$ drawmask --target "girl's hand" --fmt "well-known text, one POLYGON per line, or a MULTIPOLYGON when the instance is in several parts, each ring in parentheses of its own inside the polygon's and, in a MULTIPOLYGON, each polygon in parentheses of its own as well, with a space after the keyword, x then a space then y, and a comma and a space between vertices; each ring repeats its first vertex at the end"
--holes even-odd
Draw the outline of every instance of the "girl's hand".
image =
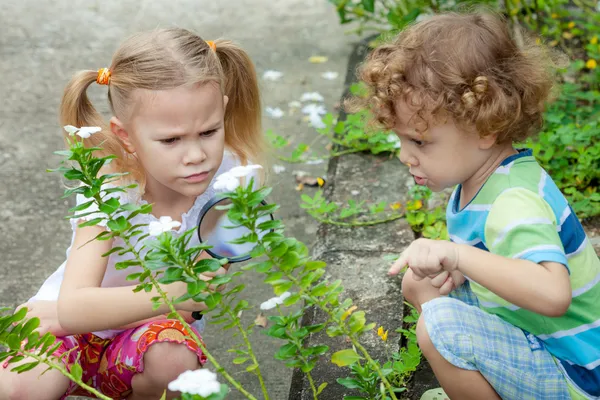
POLYGON ((16 310, 17 312, 20 308, 27 307, 27 318, 32 318, 36 317, 40 319, 40 324, 36 330, 41 336, 48 332, 58 337, 68 336, 70 334, 62 328, 58 320, 58 314, 57 301, 43 301, 34 301, 25 303, 18 306, 16 310))
POLYGON ((424 239, 422 238, 411 243, 407 249, 403 252, 398 260, 393 264, 388 273, 391 275, 396 275, 407 265, 413 272, 413 276, 415 280, 421 280, 427 277, 434 278, 444 271, 451 273, 458 269, 458 249, 456 244, 448 241, 424 239))

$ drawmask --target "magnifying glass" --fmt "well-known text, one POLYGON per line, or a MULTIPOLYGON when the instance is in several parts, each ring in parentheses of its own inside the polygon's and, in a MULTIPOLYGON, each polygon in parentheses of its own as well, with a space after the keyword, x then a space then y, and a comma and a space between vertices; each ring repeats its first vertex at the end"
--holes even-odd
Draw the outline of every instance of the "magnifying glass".
MULTIPOLYGON (((204 250, 212 257, 216 259, 227 259, 229 263, 242 262, 251 258, 250 254, 257 243, 252 243, 234 244, 230 242, 252 232, 247 228, 242 226, 233 227, 236 225, 227 217, 228 209, 219 209, 219 206, 226 206, 231 204, 231 200, 227 197, 215 197, 206 203, 200 212, 197 231, 200 243, 212 246, 211 248, 204 250)), ((256 224, 257 226, 264 222, 274 219, 272 213, 258 218, 256 224)), ((202 314, 199 312, 193 312, 192 317, 198 320, 202 319, 202 314)), ((258 232, 259 237, 261 238, 272 230, 258 232)), ((263 199, 261 205, 269 205, 263 199)))
MULTIPOLYGON (((250 254, 257 243, 252 243, 234 244, 230 242, 251 233, 249 229, 243 226, 233 227, 236 225, 227 217, 228 209, 219 209, 219 206, 226 206, 231 204, 231 200, 226 197, 215 197, 205 204, 201 210, 197 230, 200 243, 213 246, 209 249, 204 250, 215 259, 220 259, 227 258, 228 262, 232 263, 245 261, 251 258, 250 254)), ((256 224, 257 226, 264 222, 274 219, 272 213, 258 218, 256 224)), ((258 233, 260 238, 270 231, 263 231, 258 233)), ((268 205, 263 199, 261 205, 268 205)))

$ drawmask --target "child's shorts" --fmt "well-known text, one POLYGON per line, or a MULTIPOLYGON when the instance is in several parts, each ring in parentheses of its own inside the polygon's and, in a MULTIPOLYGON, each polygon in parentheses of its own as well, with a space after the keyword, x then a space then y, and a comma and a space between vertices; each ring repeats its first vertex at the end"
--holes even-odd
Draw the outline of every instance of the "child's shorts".
MULTIPOLYGON (((110 339, 103 339, 91 333, 57 338, 62 344, 53 355, 59 357, 68 352, 63 361, 69 370, 76 361, 79 353, 79 362, 83 370, 82 381, 114 400, 127 398, 131 393, 131 384, 133 376, 144 371, 143 358, 145 353, 152 344, 164 342, 179 343, 186 346, 197 355, 199 361, 203 366, 206 361, 206 357, 193 339, 189 337, 181 323, 176 320, 163 320, 150 322, 135 328, 124 331, 110 339)), ((70 382, 69 388, 61 400, 69 396, 79 396, 96 397, 74 383, 70 382)), ((196 334, 200 338, 199 332, 192 328, 196 334)))
POLYGON ((468 282, 452 292, 449 297, 436 298, 422 305, 422 315, 430 338, 437 351, 449 362, 459 368, 479 371, 496 391, 502 399, 517 400, 548 400, 571 399, 566 379, 559 369, 556 361, 536 337, 505 321, 497 316, 479 309, 477 298, 471 290, 468 282))

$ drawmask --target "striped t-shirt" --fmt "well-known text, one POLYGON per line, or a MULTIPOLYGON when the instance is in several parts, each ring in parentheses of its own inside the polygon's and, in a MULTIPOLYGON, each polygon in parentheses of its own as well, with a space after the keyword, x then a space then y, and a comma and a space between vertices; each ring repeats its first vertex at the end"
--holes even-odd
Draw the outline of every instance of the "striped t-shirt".
POLYGON ((472 290, 478 297, 481 308, 538 337, 559 362, 574 397, 584 398, 574 392, 575 388, 590 395, 588 398, 600 397, 600 261, 575 214, 554 182, 542 167, 537 163, 530 150, 520 150, 518 154, 508 157, 495 171, 468 205, 459 210, 461 185, 457 187, 451 197, 447 210, 448 231, 453 242, 467 244, 505 257, 529 260, 536 263, 548 261, 564 264, 569 270, 572 292, 572 302, 566 313, 559 317, 547 317, 521 308, 508 302, 475 282, 471 281, 472 290))

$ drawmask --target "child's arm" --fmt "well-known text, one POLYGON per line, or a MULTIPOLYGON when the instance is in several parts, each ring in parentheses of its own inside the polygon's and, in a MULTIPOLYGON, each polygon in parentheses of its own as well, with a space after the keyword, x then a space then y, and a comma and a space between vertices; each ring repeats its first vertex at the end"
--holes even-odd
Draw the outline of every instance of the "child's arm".
MULTIPOLYGON (((153 311, 151 298, 159 295, 154 289, 149 292, 141 291, 134 294, 133 290, 134 286, 107 288, 100 287, 107 265, 107 259, 101 255, 110 250, 113 242, 92 240, 105 228, 97 226, 77 228, 72 248, 66 264, 65 272, 58 301, 58 316, 60 324, 66 331, 74 333, 83 333, 108 329, 115 329, 169 312, 167 306, 164 305, 153 311)), ((164 285, 162 289, 167 292, 170 297, 178 297, 186 292, 186 284, 177 282, 169 285, 164 285)), ((190 301, 178 304, 178 308, 186 311, 201 310, 205 307, 202 303, 194 303, 190 301)))
POLYGON ((511 259, 466 245, 456 245, 458 253, 458 270, 471 279, 499 296, 515 305, 549 317, 557 317, 563 315, 571 304, 571 287, 568 270, 564 265, 554 262, 546 262, 536 263, 528 260, 518 259, 511 259))

